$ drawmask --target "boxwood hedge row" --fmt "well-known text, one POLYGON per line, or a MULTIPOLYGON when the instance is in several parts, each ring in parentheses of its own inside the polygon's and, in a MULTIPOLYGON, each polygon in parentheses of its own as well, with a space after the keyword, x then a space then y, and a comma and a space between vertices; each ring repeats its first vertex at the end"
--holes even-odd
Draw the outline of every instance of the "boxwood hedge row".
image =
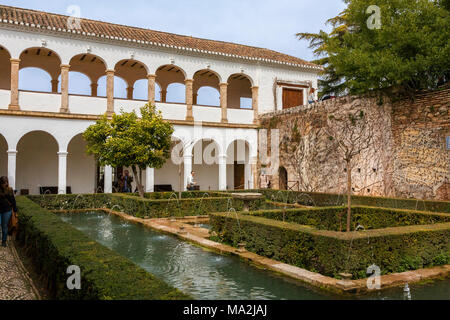
POLYGON ((392 228, 345 233, 322 230, 318 230, 313 227, 247 215, 233 215, 225 213, 212 213, 210 220, 213 231, 217 233, 215 240, 237 247, 240 242, 246 242, 246 249, 257 254, 328 276, 339 278, 339 273, 345 272, 353 275, 354 279, 367 278, 366 272, 368 267, 374 264, 380 267, 382 274, 387 274, 446 264, 450 264, 450 223, 392 228))
MULTIPOLYGON (((450 214, 442 213, 423 212, 417 211, 386 208, 360 206, 352 207, 352 231, 359 225, 363 226, 365 230, 372 229, 378 229, 392 227, 415 225, 425 225, 429 224, 450 222, 450 214)), ((317 207, 315 208, 301 208, 282 210, 274 210, 266 211, 262 210, 250 212, 251 215, 258 216, 283 221, 313 226, 318 229, 325 230, 341 231, 345 229, 347 212, 346 207, 317 207)))
POLYGON ((98 243, 62 220, 54 214, 42 208, 37 204, 25 197, 18 197, 17 202, 19 210, 19 227, 18 242, 32 259, 37 271, 42 274, 47 285, 52 298, 56 299, 87 300, 123 300, 127 299, 140 300, 155 300, 190 299, 190 297, 165 283, 136 265, 132 262, 98 243), (67 268, 72 265, 79 266, 81 271, 81 290, 69 290, 66 285, 67 277, 68 279, 67 268))
MULTIPOLYGON (((107 208, 121 211, 133 216, 140 217, 158 218, 184 216, 206 215, 212 212, 222 212, 232 210, 238 211, 242 210, 244 204, 242 200, 222 197, 188 198, 180 199, 161 199, 153 200, 125 194, 89 194, 85 195, 53 195, 27 196, 32 200, 44 208, 51 210, 67 210, 84 209, 107 208)), ((264 199, 260 199, 251 203, 250 209, 252 210, 276 208, 276 205, 264 199)))
MULTIPOLYGON (((450 213, 450 201, 436 201, 412 199, 394 198, 381 197, 361 196, 354 195, 352 198, 352 205, 392 208, 414 210, 424 211, 443 212, 450 213)), ((295 191, 283 191, 263 189, 253 191, 263 193, 267 199, 280 202, 297 203, 309 206, 340 206, 346 204, 346 195, 327 193, 299 192, 295 191)))

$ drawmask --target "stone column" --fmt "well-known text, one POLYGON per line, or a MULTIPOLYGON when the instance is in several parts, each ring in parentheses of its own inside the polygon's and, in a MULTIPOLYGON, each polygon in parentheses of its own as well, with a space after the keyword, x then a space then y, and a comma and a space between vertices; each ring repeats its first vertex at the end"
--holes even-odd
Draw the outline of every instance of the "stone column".
POLYGON ((194 120, 193 115, 193 84, 194 80, 192 79, 187 79, 185 80, 186 94, 186 100, 187 110, 186 117, 186 121, 192 121, 194 120))
POLYGON ((15 150, 9 150, 7 151, 8 157, 8 178, 10 187, 14 190, 15 190, 16 186, 16 163, 17 153, 19 153, 15 150))
POLYGON ((52 92, 53 93, 58 93, 58 86, 59 82, 56 78, 55 80, 51 80, 52 92))
POLYGON ((112 167, 110 166, 105 166, 104 169, 104 193, 112 193, 112 167))
POLYGON ((146 192, 154 192, 154 168, 147 167, 146 170, 146 192))
POLYGON ((184 185, 182 186, 184 191, 188 190, 186 189, 188 178, 191 173, 192 169, 192 155, 186 155, 182 158, 184 158, 184 185))
POLYGON ((67 160, 68 152, 64 151, 60 151, 59 153, 58 151, 58 164, 59 162, 58 169, 58 194, 66 194, 67 184, 67 160))
POLYGON ((166 102, 167 93, 167 89, 161 89, 160 94, 161 98, 161 102, 166 102))
POLYGON ((227 110, 227 92, 228 84, 226 83, 220 83, 220 97, 221 115, 221 122, 226 123, 228 123, 227 110))
POLYGON ((61 105, 60 112, 63 113, 68 113, 69 111, 69 97, 68 93, 69 79, 69 75, 70 65, 61 65, 61 105))
POLYGON ((244 174, 245 180, 244 185, 244 189, 250 189, 251 171, 251 167, 250 163, 245 163, 244 168, 244 174))
POLYGON ((193 105, 197 105, 198 101, 197 102, 198 97, 198 93, 197 92, 193 94, 193 105))
POLYGON ((93 97, 97 97, 98 93, 98 84, 96 83, 91 83, 91 96, 93 97))
POLYGON ((227 189, 227 155, 219 155, 219 190, 222 191, 226 191, 227 189))
POLYGON ((134 87, 127 87, 127 98, 128 100, 132 100, 133 98, 134 87))
POLYGON ((11 65, 11 81, 10 96, 11 100, 9 106, 9 110, 20 110, 19 103, 19 93, 18 89, 19 79, 19 71, 20 59, 16 59, 12 58, 10 59, 11 65))
POLYGON ((155 103, 155 91, 156 75, 152 74, 151 74, 147 76, 148 78, 148 102, 152 105, 156 104, 155 103))
POLYGON ((107 79, 107 91, 107 114, 111 116, 114 112, 114 77, 115 71, 113 70, 108 70, 106 71, 107 79))
POLYGON ((250 89, 252 89, 252 105, 254 112, 254 119, 253 123, 256 124, 260 123, 259 122, 258 117, 259 119, 258 108, 259 89, 259 87, 258 86, 254 86, 250 89))
POLYGON ((258 161, 257 157, 252 157, 250 160, 250 168, 251 170, 249 184, 249 189, 257 189, 259 188, 258 183, 258 178, 257 161, 258 161))

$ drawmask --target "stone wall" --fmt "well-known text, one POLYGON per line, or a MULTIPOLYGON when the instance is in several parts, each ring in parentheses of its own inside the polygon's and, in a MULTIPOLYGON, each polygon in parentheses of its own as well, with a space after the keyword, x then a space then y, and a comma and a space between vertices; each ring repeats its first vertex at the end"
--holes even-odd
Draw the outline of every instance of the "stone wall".
POLYGON ((394 186, 397 195, 403 197, 425 198, 449 200, 450 194, 449 184, 450 174, 450 150, 446 150, 446 136, 450 136, 450 117, 449 113, 450 97, 450 86, 437 92, 423 94, 416 97, 414 101, 406 100, 393 104, 392 125, 393 141, 395 153, 393 164, 394 170, 394 186))
MULTIPOLYGON (((345 193, 347 178, 344 159, 333 144, 326 127, 327 119, 331 114, 342 114, 349 112, 363 110, 370 120, 374 138, 370 146, 352 160, 352 188, 354 193, 359 195, 390 196, 449 200, 450 151, 446 150, 445 137, 450 135, 449 107, 450 95, 450 87, 438 91, 419 95, 413 100, 404 100, 392 103, 387 98, 363 98, 350 96, 263 115, 261 119, 261 127, 269 130, 268 138, 272 129, 278 129, 281 142, 284 136, 291 136, 295 123, 302 138, 301 156, 295 155, 287 150, 280 150, 279 164, 288 171, 288 187, 294 190, 345 193)), ((271 188, 280 189, 279 172, 270 172, 264 165, 258 167, 270 174, 271 188)))

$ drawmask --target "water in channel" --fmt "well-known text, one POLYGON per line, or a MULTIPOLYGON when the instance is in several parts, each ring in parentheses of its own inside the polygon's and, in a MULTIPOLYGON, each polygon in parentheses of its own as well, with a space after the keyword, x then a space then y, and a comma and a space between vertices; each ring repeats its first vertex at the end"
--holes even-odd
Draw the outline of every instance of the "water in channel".
MULTIPOLYGON (((136 224, 127 222, 118 217, 99 212, 85 213, 61 214, 61 218, 100 243, 127 258, 164 281, 199 300, 257 300, 270 299, 279 300, 340 299, 340 297, 310 288, 296 281, 256 267, 242 261, 238 257, 225 256, 214 253, 180 240, 175 237, 157 232, 136 224)), ((359 299, 450 299, 450 279, 419 286, 410 285, 410 292, 406 292, 401 288, 393 289, 359 297, 359 299)))

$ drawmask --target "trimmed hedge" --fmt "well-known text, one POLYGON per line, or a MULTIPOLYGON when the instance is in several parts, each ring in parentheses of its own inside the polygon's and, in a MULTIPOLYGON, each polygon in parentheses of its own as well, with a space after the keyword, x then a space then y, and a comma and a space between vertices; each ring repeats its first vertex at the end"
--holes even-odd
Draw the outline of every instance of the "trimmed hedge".
MULTIPOLYGON (((201 198, 220 197, 230 197, 230 195, 224 192, 208 191, 186 191, 181 193, 182 200, 183 199, 201 198)), ((155 192, 151 193, 145 193, 145 198, 153 200, 164 199, 173 199, 178 197, 178 192, 155 192)), ((131 195, 138 196, 137 194, 129 194, 131 195)))
MULTIPOLYGON (((423 225, 450 222, 450 215, 443 213, 436 213, 384 208, 356 206, 352 208, 352 231, 359 225, 362 225, 366 230, 393 227, 415 225, 423 225)), ((280 210, 263 211, 263 210, 251 212, 249 214, 266 218, 312 226, 318 229, 323 230, 341 231, 346 225, 347 209, 344 207, 319 207, 317 208, 303 208, 280 210)))
MULTIPOLYGON (((150 200, 124 194, 90 194, 86 195, 55 195, 27 196, 32 200, 40 205, 40 206, 50 210, 64 210, 85 209, 108 208, 124 212, 130 215, 142 218, 144 217, 155 218, 206 215, 212 212, 222 212, 231 210, 242 211, 244 203, 242 200, 223 197, 203 198, 169 199, 150 200)), ((250 210, 278 208, 277 206, 266 200, 261 199, 251 203, 250 210)))
POLYGON ((210 223, 213 231, 217 233, 216 239, 227 244, 237 247, 240 242, 246 242, 246 249, 257 254, 328 276, 339 278, 339 272, 351 273, 355 279, 366 278, 366 269, 373 264, 380 266, 382 274, 401 272, 450 263, 450 223, 441 224, 401 227, 345 233, 332 231, 318 230, 312 227, 247 215, 233 215, 225 213, 213 213, 210 217, 210 223))
POLYGON ((88 209, 96 209, 104 207, 109 202, 111 198, 111 194, 82 194, 78 195, 72 194, 68 194, 64 195, 31 195, 25 196, 40 206, 49 210, 65 210, 88 209))
POLYGON ((90 300, 186 300, 192 298, 172 287, 139 267, 132 262, 89 238, 79 230, 64 222, 56 216, 25 197, 17 197, 17 203, 19 210, 19 228, 18 241, 31 257, 38 272, 45 276, 49 291, 53 299, 90 300), (66 281, 69 276, 66 272, 69 265, 78 265, 81 270, 81 290, 69 290, 66 286, 66 281))
MULTIPOLYGON (((450 213, 450 201, 436 201, 412 199, 394 198, 378 197, 362 196, 352 195, 352 205, 392 208, 424 211, 441 212, 450 213)), ((265 195, 267 199, 280 202, 297 203, 308 206, 316 206, 325 207, 346 205, 346 195, 326 193, 300 192, 294 191, 283 191, 262 189, 260 190, 254 190, 254 192, 259 192, 265 195)))

